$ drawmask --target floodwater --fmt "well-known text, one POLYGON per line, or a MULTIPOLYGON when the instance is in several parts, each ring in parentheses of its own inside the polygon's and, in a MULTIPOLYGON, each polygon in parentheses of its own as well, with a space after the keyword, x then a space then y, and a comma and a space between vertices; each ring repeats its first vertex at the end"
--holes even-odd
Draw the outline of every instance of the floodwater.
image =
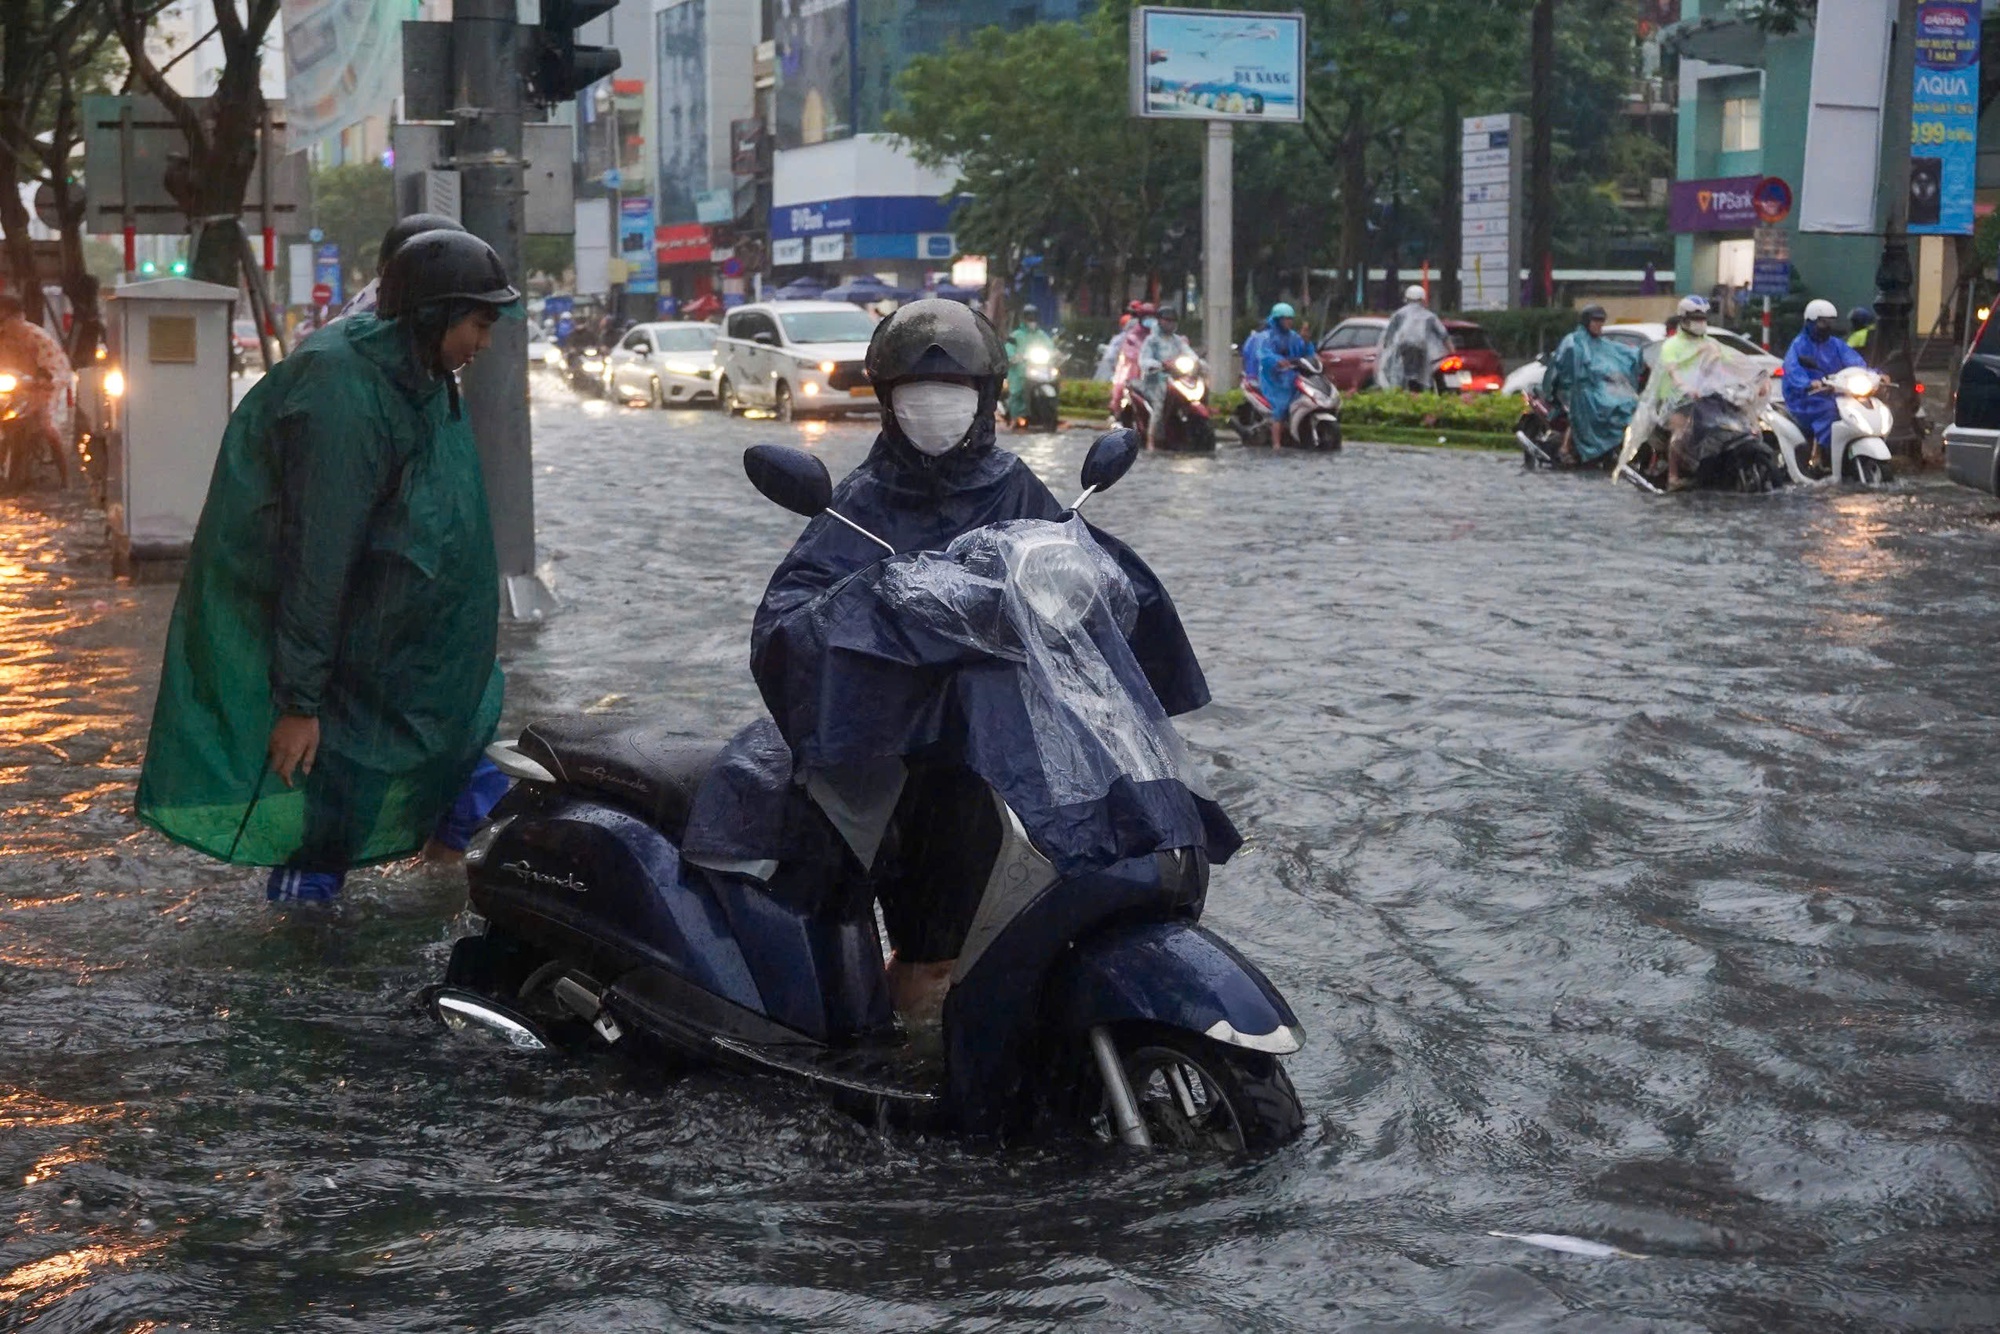
MULTIPOLYGON (((1213 881, 1208 921, 1266 967, 1310 1029, 1290 1067, 1308 1115, 1302 1140, 1258 1163, 1130 1157, 1077 1145, 1000 1148, 877 1133, 779 1083, 466 1053, 411 1008, 441 967, 464 895, 453 873, 407 867, 358 876, 335 911, 271 911, 255 874, 219 868, 138 829, 128 813, 172 588, 115 583, 95 521, 75 499, 0 501, 0 1328, 44 1331, 325 1330, 1591 1331, 1991 1329, 2000 1325, 2000 728, 1994 723, 2000 541, 1993 500, 1924 479, 1883 492, 1652 499, 1602 481, 1525 475, 1509 456, 1357 445, 1339 457, 1149 457, 1091 513, 1150 558, 1176 596, 1218 698, 1184 730, 1250 843, 1213 881), (1578 1235, 1646 1258, 1566 1254, 1488 1233, 1578 1235)), ((737 462, 746 443, 805 438, 840 468, 861 456, 870 432, 583 405, 538 385, 539 512, 561 617, 505 635, 512 719, 573 710, 681 720, 690 735, 720 736, 754 711, 745 648, 752 604, 799 522, 754 497, 737 462)), ((1067 492, 1088 436, 1029 442, 1030 462, 1067 492)))

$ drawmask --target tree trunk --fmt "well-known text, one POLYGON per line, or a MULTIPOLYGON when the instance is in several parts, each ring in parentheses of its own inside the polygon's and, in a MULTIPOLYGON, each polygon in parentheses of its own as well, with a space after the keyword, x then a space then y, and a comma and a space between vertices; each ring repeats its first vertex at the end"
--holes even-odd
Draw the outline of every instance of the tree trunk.
POLYGON ((1341 143, 1342 166, 1340 263, 1344 289, 1336 299, 1335 308, 1342 311, 1365 304, 1366 267, 1368 255, 1367 233, 1368 183, 1366 168, 1367 123, 1363 97, 1356 91, 1349 93, 1346 120, 1341 143))
POLYGON ((9 3, 0 12, 5 18, 6 40, 0 43, 0 229, 3 233, 11 290, 21 299, 27 319, 39 323, 43 313, 40 284, 36 282, 28 211, 18 195, 23 163, 15 144, 26 144, 30 136, 31 106, 38 96, 32 67, 39 54, 28 6, 9 3))
POLYGON ((1535 0, 1530 30, 1530 142, 1527 172, 1529 196, 1525 256, 1530 276, 1528 305, 1545 306, 1550 298, 1543 278, 1552 260, 1555 201, 1555 186, 1552 163, 1553 132, 1553 97, 1556 59, 1555 32, 1555 0, 1535 0))
MULTIPOLYGON (((7 289, 21 300, 26 318, 32 323, 40 323, 43 313, 41 286, 36 278, 32 240, 29 234, 29 215, 19 196, 20 164, 15 154, 0 137, 0 231, 4 231, 4 241, 9 279, 7 289)), ((0 118, 7 117, 7 111, 0 109, 0 118)))
POLYGON ((1462 265, 1463 201, 1462 164, 1462 110, 1455 84, 1448 77, 1444 84, 1441 105, 1441 139, 1443 159, 1440 165, 1442 233, 1439 258, 1440 276, 1434 308, 1443 311, 1462 310, 1460 271, 1462 265))

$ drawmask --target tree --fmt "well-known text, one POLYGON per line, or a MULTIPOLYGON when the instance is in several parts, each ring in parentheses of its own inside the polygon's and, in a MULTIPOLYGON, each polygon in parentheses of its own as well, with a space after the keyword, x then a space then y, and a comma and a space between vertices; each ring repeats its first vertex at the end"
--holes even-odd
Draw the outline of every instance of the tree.
POLYGON ((211 0, 216 24, 202 39, 219 42, 225 59, 217 84, 200 110, 173 88, 146 49, 147 30, 164 6, 161 0, 107 0, 137 84, 161 103, 186 138, 186 162, 169 167, 165 185, 194 228, 189 276, 234 288, 239 282, 242 260, 249 252, 240 217, 256 159, 266 112, 260 77, 263 48, 280 8, 280 0, 211 0))
POLYGON ((349 163, 314 172, 311 185, 314 224, 322 231, 325 241, 337 244, 348 277, 363 282, 375 271, 377 254, 382 236, 398 216, 395 203, 393 171, 376 163, 349 163))

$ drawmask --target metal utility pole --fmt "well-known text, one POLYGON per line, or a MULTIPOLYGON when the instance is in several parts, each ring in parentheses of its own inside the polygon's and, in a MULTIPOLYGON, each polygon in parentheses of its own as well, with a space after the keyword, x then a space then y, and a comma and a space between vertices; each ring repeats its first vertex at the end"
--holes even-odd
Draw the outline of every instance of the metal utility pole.
POLYGON ((1233 385, 1238 381, 1232 358, 1233 308, 1233 138, 1231 122, 1224 120, 1206 121, 1203 179, 1203 248, 1202 317, 1206 358, 1212 385, 1233 385))
MULTIPOLYGON (((521 284, 525 201, 521 64, 516 0, 456 0, 452 18, 454 162, 461 175, 461 223, 495 250, 512 281, 521 284)), ((493 327, 492 347, 462 373, 464 398, 481 458, 503 584, 503 611, 514 619, 539 619, 553 610, 553 599, 535 573, 535 531, 525 321, 505 318, 493 327)))
POLYGON ((1870 340, 1880 348, 1874 363, 1898 386, 1886 395, 1894 418, 1891 446, 1896 453, 1913 458, 1921 454, 1922 441, 1916 429, 1912 322, 1914 275, 1907 236, 1911 148, 1911 133, 1917 0, 1897 0, 1883 117, 1883 141, 1888 160, 1882 183, 1888 204, 1884 230, 1884 242, 1876 276, 1876 328, 1870 340))

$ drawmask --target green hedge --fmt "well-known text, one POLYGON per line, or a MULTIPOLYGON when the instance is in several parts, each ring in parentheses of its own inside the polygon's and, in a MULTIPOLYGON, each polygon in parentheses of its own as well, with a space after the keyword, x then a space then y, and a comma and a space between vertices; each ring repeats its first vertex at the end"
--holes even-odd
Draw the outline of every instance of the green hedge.
MULTIPOLYGON (((1521 400, 1514 395, 1486 394, 1464 397, 1454 394, 1408 394, 1390 391, 1366 390, 1344 397, 1341 417, 1349 426, 1380 425, 1414 430, 1435 428, 1450 431, 1501 434, 1510 436, 1521 411, 1521 400)), ((1092 380, 1064 380, 1060 387, 1062 411, 1074 417, 1104 417, 1108 412, 1110 384, 1092 380)), ((1241 390, 1229 389, 1214 394, 1214 409, 1225 419, 1242 400, 1241 390)))

